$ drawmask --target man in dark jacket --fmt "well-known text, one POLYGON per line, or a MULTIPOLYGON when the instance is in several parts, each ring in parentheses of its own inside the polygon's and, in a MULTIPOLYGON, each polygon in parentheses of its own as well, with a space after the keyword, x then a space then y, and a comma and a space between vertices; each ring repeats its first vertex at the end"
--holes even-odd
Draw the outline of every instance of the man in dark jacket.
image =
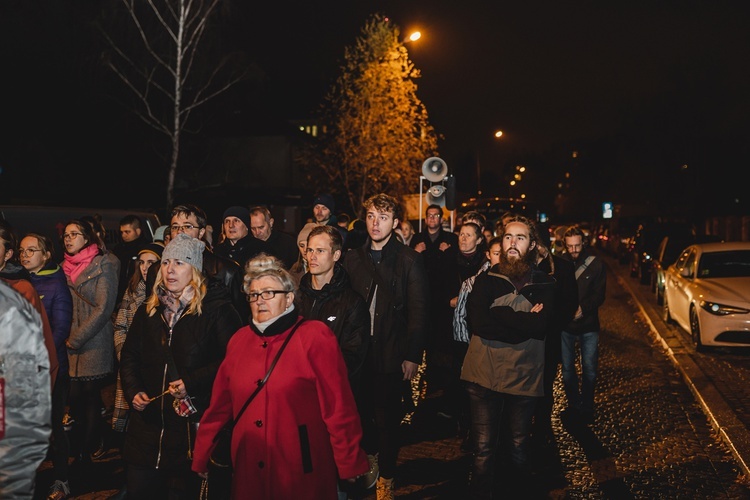
POLYGON ((250 212, 247 208, 240 206, 233 206, 226 209, 223 215, 222 224, 222 229, 224 237, 224 241, 214 246, 214 253, 219 256, 232 260, 238 264, 243 271, 244 276, 244 267, 246 262, 260 253, 268 251, 267 246, 263 241, 257 238, 250 232, 251 222, 250 212))
POLYGON ((539 269, 554 277, 556 284, 556 311, 549 331, 545 337, 544 396, 537 406, 534 418, 533 434, 540 444, 551 444, 555 441, 552 429, 552 411, 554 404, 554 383, 561 360, 561 332, 573 318, 578 307, 578 292, 573 263, 559 255, 552 254, 550 249, 552 245, 551 240, 547 236, 549 232, 546 226, 541 225, 537 228, 540 238, 537 248, 539 269))
POLYGON ((269 209, 264 206, 257 206, 250 209, 250 228, 254 237, 258 240, 265 243, 265 252, 278 258, 284 263, 284 267, 288 270, 294 265, 298 258, 299 254, 295 237, 287 233, 280 230, 274 229, 274 220, 269 209))
POLYGON ((573 262, 578 290, 578 307, 573 320, 564 329, 561 334, 562 375, 569 409, 578 414, 586 424, 593 422, 594 412, 594 392, 598 366, 598 340, 600 327, 598 310, 605 300, 606 284, 606 269, 602 261, 591 254, 585 243, 583 230, 577 226, 570 226, 563 235, 566 250, 563 257, 573 262), (576 343, 580 344, 582 379, 580 383, 576 369, 576 343))
MULTIPOLYGON (((332 329, 338 341, 347 367, 349 380, 358 408, 362 406, 360 384, 362 370, 369 345, 370 315, 365 299, 351 288, 348 276, 341 263, 343 241, 339 232, 335 227, 327 226, 314 226, 307 239, 306 253, 309 271, 300 279, 298 302, 300 313, 303 317, 323 321, 332 329)), ((371 470, 364 479, 366 489, 372 487, 378 475, 371 460, 371 470)))
POLYGON ((469 488, 471 498, 491 498, 495 473, 494 466, 502 423, 507 426, 511 441, 510 453, 514 476, 523 479, 530 473, 529 440, 535 406, 543 394, 544 358, 544 339, 554 318, 555 306, 555 279, 536 267, 536 246, 538 239, 534 223, 525 217, 515 216, 504 225, 500 262, 477 277, 467 303, 468 326, 472 335, 462 368, 461 379, 465 381, 470 400, 471 436, 474 463, 469 488))
MULTIPOLYGON (((233 260, 216 255, 206 246, 203 252, 203 272, 208 278, 208 287, 217 286, 224 287, 228 290, 232 304, 240 315, 244 326, 250 323, 250 308, 243 290, 244 276, 244 270, 233 260)), ((205 212, 195 205, 188 204, 174 206, 171 213, 170 232, 172 238, 182 232, 205 242, 207 218, 205 212)), ((150 296, 159 266, 150 266, 147 277, 147 294, 150 296)))
POLYGON ((427 207, 425 214, 425 227, 411 239, 410 247, 423 256, 429 284, 429 301, 430 307, 428 328, 426 377, 428 390, 432 392, 440 389, 447 390, 450 386, 453 351, 453 338, 452 325, 453 309, 450 305, 450 300, 454 297, 452 273, 456 265, 459 248, 457 235, 442 228, 444 210, 440 205, 432 204, 427 207))
POLYGON ((402 415, 401 398, 422 361, 427 331, 429 291, 425 268, 420 254, 399 242, 393 230, 399 225, 400 207, 396 199, 386 194, 377 194, 365 201, 366 223, 369 237, 364 246, 349 250, 344 257, 344 266, 349 276, 354 290, 367 300, 372 318, 370 345, 363 373, 364 432, 363 445, 369 456, 377 453, 380 476, 377 483, 379 497, 393 495, 396 464, 400 445, 399 432, 402 415), (370 424, 375 418, 375 428, 370 424))
POLYGON ((117 256, 120 261, 120 268, 117 297, 116 302, 118 308, 128 284, 128 282, 135 271, 135 259, 137 258, 139 251, 149 243, 150 239, 142 229, 143 222, 140 217, 134 214, 128 214, 119 221, 119 230, 121 241, 112 248, 112 252, 117 256))

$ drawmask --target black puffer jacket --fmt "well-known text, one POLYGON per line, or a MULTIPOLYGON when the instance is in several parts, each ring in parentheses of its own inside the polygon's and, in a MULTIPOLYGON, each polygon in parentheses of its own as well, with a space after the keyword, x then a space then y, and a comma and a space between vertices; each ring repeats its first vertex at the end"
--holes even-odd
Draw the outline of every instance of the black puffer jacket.
POLYGON ((331 281, 320 290, 312 289, 312 276, 308 273, 304 275, 300 281, 298 303, 300 314, 307 319, 317 319, 327 324, 333 331, 339 342, 346 363, 353 392, 357 397, 361 370, 365 360, 369 344, 370 324, 370 314, 365 300, 351 288, 348 275, 341 264, 336 263, 331 281))
MULTIPOLYGON (((242 325, 239 315, 232 305, 225 289, 221 287, 209 287, 203 302, 202 315, 183 315, 175 324, 172 332, 170 349, 179 376, 184 382, 188 393, 192 398, 198 412, 189 419, 177 415, 172 406, 173 398, 169 394, 150 403, 144 411, 131 411, 124 449, 124 459, 129 463, 149 467, 169 469, 188 467, 188 443, 194 443, 195 435, 193 427, 188 436, 188 421, 198 422, 210 400, 212 385, 220 364, 224 358, 229 339, 242 325)), ((155 315, 148 316, 145 302, 136 312, 122 350, 120 372, 126 401, 131 402, 137 393, 143 391, 150 397, 157 396, 166 390, 172 378, 167 372, 167 356, 163 343, 171 334, 162 316, 163 306, 159 306, 155 315)))

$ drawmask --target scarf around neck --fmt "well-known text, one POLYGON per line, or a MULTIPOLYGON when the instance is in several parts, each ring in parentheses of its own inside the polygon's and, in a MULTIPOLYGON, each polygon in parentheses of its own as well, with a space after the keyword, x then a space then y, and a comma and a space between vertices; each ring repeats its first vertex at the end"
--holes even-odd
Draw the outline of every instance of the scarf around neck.
POLYGON ((82 249, 76 255, 64 254, 64 262, 62 266, 63 270, 73 284, 83 271, 93 260, 99 253, 98 245, 92 244, 82 249))
POLYGON ((192 285, 187 285, 179 297, 175 297, 172 293, 161 287, 157 289, 158 297, 161 303, 164 307, 163 316, 169 327, 172 328, 177 321, 181 316, 190 303, 196 292, 192 285))

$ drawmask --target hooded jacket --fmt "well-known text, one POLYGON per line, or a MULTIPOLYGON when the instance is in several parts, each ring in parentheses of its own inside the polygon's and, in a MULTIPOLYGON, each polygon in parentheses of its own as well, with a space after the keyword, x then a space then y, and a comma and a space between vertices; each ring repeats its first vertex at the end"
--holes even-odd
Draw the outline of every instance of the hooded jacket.
POLYGON ((61 267, 57 264, 50 262, 36 273, 30 273, 29 279, 39 295, 48 317, 56 350, 60 372, 67 373, 69 368, 67 348, 65 342, 70 334, 73 307, 71 293, 68 287, 65 275, 61 267))

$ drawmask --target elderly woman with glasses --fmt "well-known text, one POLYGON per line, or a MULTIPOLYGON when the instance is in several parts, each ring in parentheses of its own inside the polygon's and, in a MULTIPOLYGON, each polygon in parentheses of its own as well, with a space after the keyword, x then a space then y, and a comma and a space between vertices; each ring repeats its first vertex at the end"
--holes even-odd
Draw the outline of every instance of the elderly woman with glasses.
POLYGON ((231 455, 235 470, 232 483, 232 498, 276 499, 283 498, 336 498, 338 478, 352 480, 370 470, 367 456, 360 446, 362 431, 343 356, 334 333, 322 321, 302 319, 294 305, 295 281, 279 260, 261 253, 246 264, 245 288, 252 311, 251 324, 240 329, 231 339, 227 355, 217 374, 209 407, 201 420, 191 468, 205 478, 215 437, 223 426, 235 417, 263 378, 287 339, 288 343, 264 386, 236 423, 232 438, 231 455))
POLYGON ((100 240, 90 224, 81 220, 70 220, 65 226, 63 241, 65 254, 62 266, 73 298, 73 313, 70 334, 67 340, 70 382, 70 412, 78 428, 81 463, 88 464, 93 459, 101 458, 105 451, 103 444, 103 420, 100 413, 102 406, 101 390, 114 372, 114 349, 112 316, 116 304, 120 265, 120 260, 113 254, 99 247, 100 240))

